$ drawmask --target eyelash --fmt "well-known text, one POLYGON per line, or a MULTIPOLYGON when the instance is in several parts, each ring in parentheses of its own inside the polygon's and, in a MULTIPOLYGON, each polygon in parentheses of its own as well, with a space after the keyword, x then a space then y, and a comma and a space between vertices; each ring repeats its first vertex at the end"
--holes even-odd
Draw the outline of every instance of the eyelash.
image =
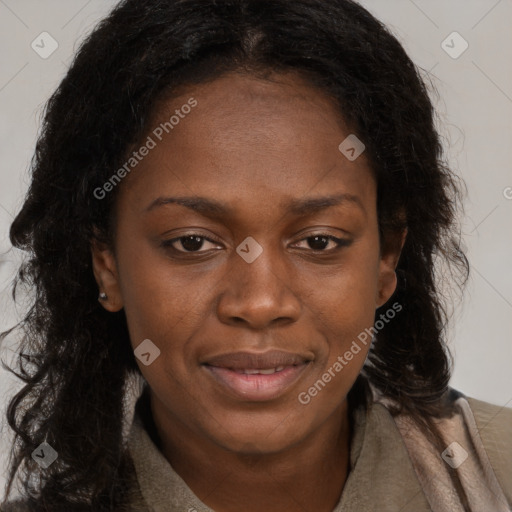
MULTIPOLYGON (((176 249, 173 245, 176 242, 189 237, 196 237, 210 242, 220 244, 220 242, 211 238, 205 236, 199 233, 195 233, 191 232, 181 236, 161 242, 162 247, 173 250, 177 254, 202 254, 209 251, 184 251, 176 249)), ((298 241, 300 242, 316 237, 325 238, 336 243, 338 245, 334 248, 329 250, 317 250, 311 249, 308 251, 318 254, 325 253, 330 254, 350 245, 352 241, 344 239, 341 239, 332 235, 321 233, 314 233, 298 241)))

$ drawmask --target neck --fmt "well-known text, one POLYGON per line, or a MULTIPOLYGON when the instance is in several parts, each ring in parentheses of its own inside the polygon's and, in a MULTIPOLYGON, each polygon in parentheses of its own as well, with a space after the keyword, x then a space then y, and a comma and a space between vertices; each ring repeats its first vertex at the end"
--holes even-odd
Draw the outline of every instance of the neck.
POLYGON ((346 399, 317 430, 299 443, 275 453, 256 453, 242 454, 227 450, 205 437, 198 436, 176 418, 164 414, 161 407, 155 406, 156 398, 151 394, 151 409, 159 448, 179 476, 183 479, 194 494, 208 506, 219 512, 239 512, 243 504, 243 512, 302 512, 309 509, 318 512, 332 512, 340 498, 349 470, 351 428, 346 399))

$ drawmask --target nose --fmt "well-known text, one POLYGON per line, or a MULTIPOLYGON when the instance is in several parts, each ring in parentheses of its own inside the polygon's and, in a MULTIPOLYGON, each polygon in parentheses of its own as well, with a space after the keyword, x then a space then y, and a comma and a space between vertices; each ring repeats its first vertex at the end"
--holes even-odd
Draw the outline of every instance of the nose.
POLYGON ((253 329, 262 329, 279 324, 286 324, 295 322, 299 318, 302 306, 292 283, 297 283, 298 279, 293 274, 293 269, 287 266, 278 255, 268 249, 264 249, 261 255, 251 263, 244 261, 238 254, 234 254, 229 270, 222 282, 223 289, 217 307, 217 313, 220 320, 224 323, 238 326, 243 323, 253 329))

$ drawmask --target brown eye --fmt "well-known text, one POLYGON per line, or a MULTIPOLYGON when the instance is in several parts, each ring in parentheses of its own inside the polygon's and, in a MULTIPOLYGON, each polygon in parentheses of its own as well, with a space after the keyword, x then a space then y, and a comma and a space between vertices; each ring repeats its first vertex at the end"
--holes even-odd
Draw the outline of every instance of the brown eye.
POLYGON ((319 234, 317 235, 313 235, 305 238, 300 242, 307 241, 308 248, 312 249, 314 251, 325 252, 329 252, 334 251, 341 248, 341 247, 350 245, 350 241, 338 238, 331 235, 323 234, 319 234), (334 246, 326 250, 331 242, 334 246))
POLYGON ((204 236, 196 234, 190 234, 179 237, 174 238, 169 240, 163 241, 161 245, 164 247, 169 248, 177 252, 184 253, 191 253, 204 252, 206 251, 201 251, 206 241, 215 244, 216 242, 204 236))
POLYGON ((312 236, 314 237, 309 237, 307 238, 308 244, 312 249, 317 250, 321 250, 326 249, 326 248, 329 244, 332 241, 326 236, 312 236))
POLYGON ((204 238, 197 236, 185 236, 187 237, 182 237, 178 239, 182 247, 187 251, 195 252, 201 249, 204 243, 204 238))

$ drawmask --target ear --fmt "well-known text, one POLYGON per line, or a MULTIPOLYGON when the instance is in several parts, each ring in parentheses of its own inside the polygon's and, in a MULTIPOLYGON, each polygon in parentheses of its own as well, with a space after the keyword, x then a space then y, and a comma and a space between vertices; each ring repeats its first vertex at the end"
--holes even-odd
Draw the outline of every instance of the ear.
POLYGON ((105 243, 101 242, 96 238, 91 239, 91 247, 93 270, 94 275, 100 291, 106 294, 106 298, 99 301, 107 311, 116 312, 123 308, 123 304, 120 289, 116 262, 113 252, 105 243))
POLYGON ((381 257, 379 267, 378 287, 376 299, 376 308, 380 307, 387 302, 396 290, 397 282, 397 278, 395 270, 398 264, 399 258, 407 236, 407 227, 402 232, 396 233, 390 233, 386 235, 381 247, 381 257))

